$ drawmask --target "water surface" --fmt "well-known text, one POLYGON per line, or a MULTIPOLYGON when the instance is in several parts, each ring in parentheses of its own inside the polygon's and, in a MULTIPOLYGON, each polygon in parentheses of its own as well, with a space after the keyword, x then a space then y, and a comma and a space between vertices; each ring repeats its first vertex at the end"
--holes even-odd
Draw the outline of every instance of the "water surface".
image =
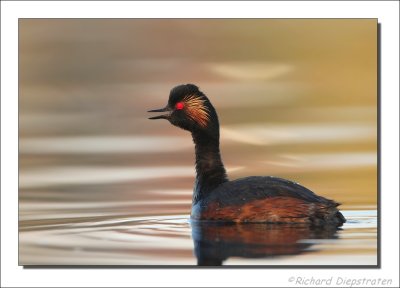
POLYGON ((213 266, 226 265, 377 265, 376 249, 377 245, 376 236, 376 210, 351 210, 343 212, 348 221, 338 232, 331 227, 319 229, 295 226, 256 224, 219 224, 191 222, 187 215, 175 215, 146 217, 108 216, 88 216, 38 222, 23 221, 20 236, 20 261, 25 265, 209 265, 213 266))

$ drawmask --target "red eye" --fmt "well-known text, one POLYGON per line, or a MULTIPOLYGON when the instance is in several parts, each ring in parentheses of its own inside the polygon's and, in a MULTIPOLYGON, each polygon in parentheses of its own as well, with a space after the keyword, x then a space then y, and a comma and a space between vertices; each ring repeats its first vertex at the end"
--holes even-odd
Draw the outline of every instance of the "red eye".
POLYGON ((182 102, 178 102, 177 104, 176 102, 175 108, 178 110, 182 110, 184 107, 184 103, 182 102))

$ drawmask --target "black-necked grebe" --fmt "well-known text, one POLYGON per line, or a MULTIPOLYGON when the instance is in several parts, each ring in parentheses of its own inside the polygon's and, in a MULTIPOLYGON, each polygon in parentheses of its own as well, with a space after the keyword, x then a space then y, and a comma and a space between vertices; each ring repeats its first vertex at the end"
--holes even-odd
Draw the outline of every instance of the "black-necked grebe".
POLYGON ((197 220, 209 220, 235 222, 295 223, 300 223, 314 226, 331 225, 340 226, 346 221, 343 215, 337 209, 338 203, 315 194, 305 187, 291 181, 270 176, 253 176, 229 181, 220 155, 219 142, 219 123, 216 111, 205 94, 200 91, 198 87, 192 84, 178 85, 171 90, 167 106, 163 109, 151 110, 147 112, 168 112, 165 114, 153 117, 148 119, 165 119, 176 126, 191 132, 195 146, 196 165, 196 177, 192 202, 191 218, 197 220))

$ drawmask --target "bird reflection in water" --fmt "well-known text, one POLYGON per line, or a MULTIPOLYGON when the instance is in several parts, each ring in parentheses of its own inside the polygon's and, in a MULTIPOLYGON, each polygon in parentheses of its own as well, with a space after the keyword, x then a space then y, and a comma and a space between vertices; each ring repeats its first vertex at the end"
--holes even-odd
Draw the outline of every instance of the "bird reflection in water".
POLYGON ((317 227, 294 225, 289 225, 257 223, 230 223, 195 221, 191 221, 192 236, 194 243, 194 252, 199 266, 218 266, 222 265, 224 261, 231 257, 252 258, 263 258, 287 255, 297 255, 306 252, 314 244, 309 241, 301 241, 308 239, 335 239, 338 237, 336 231, 339 229, 333 226, 317 227))

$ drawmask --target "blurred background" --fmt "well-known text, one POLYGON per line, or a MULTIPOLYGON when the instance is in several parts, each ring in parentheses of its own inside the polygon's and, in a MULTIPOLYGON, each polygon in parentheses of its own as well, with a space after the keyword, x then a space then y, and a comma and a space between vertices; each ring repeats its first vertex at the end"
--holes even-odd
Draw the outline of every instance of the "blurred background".
POLYGON ((19 24, 19 178, 20 230, 48 223, 69 223, 92 217, 109 217, 189 214, 194 176, 194 149, 190 134, 173 126, 166 121, 149 121, 147 110, 164 107, 171 89, 178 84, 195 83, 209 98, 218 111, 221 125, 221 149, 223 159, 231 179, 253 175, 272 175, 293 180, 324 196, 342 203, 342 209, 376 209, 377 199, 377 23, 375 19, 332 20, 270 19, 187 19, 183 20, 163 19, 20 19, 19 24))

